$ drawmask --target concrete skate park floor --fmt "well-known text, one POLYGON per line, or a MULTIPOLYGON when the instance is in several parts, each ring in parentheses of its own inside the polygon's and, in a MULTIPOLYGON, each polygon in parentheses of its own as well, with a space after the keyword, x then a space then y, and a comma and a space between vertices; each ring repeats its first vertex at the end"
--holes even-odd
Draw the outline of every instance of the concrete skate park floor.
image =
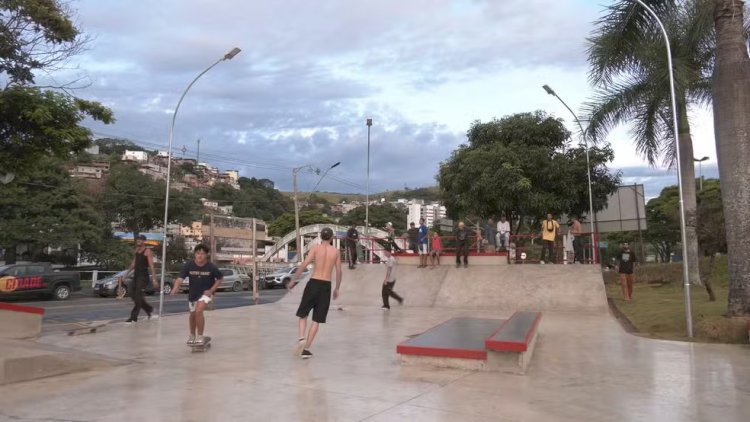
POLYGON ((540 327, 540 340, 527 376, 494 373, 401 366, 395 351, 397 343, 451 317, 507 318, 509 314, 474 310, 395 307, 388 313, 375 307, 348 306, 342 311, 332 310, 313 348, 314 358, 304 361, 291 354, 296 338, 295 304, 273 304, 209 312, 207 334, 213 336, 213 348, 207 353, 192 354, 186 346, 186 316, 175 316, 131 326, 115 326, 101 333, 73 337, 54 335, 42 337, 42 342, 126 360, 132 364, 4 386, 0 399, 0 420, 133 421, 231 421, 240 420, 297 421, 573 421, 746 421, 750 411, 750 348, 738 346, 695 344, 649 340, 626 334, 612 317, 606 314, 546 313, 540 327))

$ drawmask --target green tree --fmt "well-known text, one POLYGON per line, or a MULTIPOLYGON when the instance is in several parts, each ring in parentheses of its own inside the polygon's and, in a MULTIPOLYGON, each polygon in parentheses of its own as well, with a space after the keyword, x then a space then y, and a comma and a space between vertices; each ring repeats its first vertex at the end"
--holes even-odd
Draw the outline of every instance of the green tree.
MULTIPOLYGON (((165 192, 166 187, 164 181, 155 181, 150 177, 141 173, 135 168, 131 166, 123 166, 112 169, 107 179, 100 203, 109 221, 116 222, 125 230, 132 231, 134 235, 150 230, 155 227, 161 227, 163 223, 165 192)), ((176 223, 187 224, 200 217, 200 203, 194 194, 170 190, 169 223, 176 223)))
POLYGON ((66 159, 71 152, 78 152, 90 145, 92 132, 79 125, 86 117, 110 123, 114 120, 111 111, 100 104, 71 96, 64 90, 46 90, 33 86, 35 73, 54 71, 80 50, 84 40, 72 21, 71 14, 56 0, 0 0, 0 73, 7 81, 0 93, 0 160, 3 164, 3 171, 20 174, 29 169, 34 161, 44 156, 53 155, 66 159))
MULTIPOLYGON (((516 114, 486 123, 475 122, 468 132, 468 144, 461 145, 440 167, 438 180, 444 204, 452 218, 476 216, 489 217, 504 214, 519 225, 528 217, 535 219, 542 218, 548 213, 587 214, 589 207, 585 149, 579 146, 571 147, 568 134, 561 121, 539 112, 516 114)), ((609 195, 615 191, 619 182, 619 173, 612 174, 605 165, 614 158, 611 147, 592 147, 590 151, 593 203, 595 211, 604 208, 609 195)))
MULTIPOLYGON (((596 99, 587 105, 590 121, 588 131, 596 139, 601 138, 619 124, 632 124, 636 150, 654 166, 660 157, 671 166, 675 163, 676 152, 667 57, 663 36, 654 19, 632 11, 643 8, 629 0, 621 0, 608 7, 608 13, 598 21, 588 49, 591 66, 590 78, 598 90, 596 99)), ((704 0, 690 0, 681 2, 669 1, 651 2, 663 21, 669 35, 674 60, 675 88, 678 122, 681 180, 684 197, 684 207, 686 222, 687 256, 691 283, 701 285, 699 269, 693 148, 688 113, 689 106, 711 104, 711 71, 714 61, 714 45, 710 14, 705 13, 704 0)))
MULTIPOLYGON (((371 205, 369 208, 369 217, 370 227, 379 228, 383 228, 390 221, 393 225, 399 232, 405 230, 407 218, 406 212, 390 204, 386 203, 381 205, 371 205)), ((339 224, 347 226, 354 224, 358 226, 364 226, 366 214, 366 206, 361 206, 351 210, 340 219, 339 224)))
MULTIPOLYGON (((269 235, 275 237, 282 237, 295 230, 295 216, 293 212, 283 214, 270 223, 268 227, 269 235)), ((316 224, 335 224, 335 222, 330 218, 324 215, 318 210, 307 210, 299 212, 300 227, 316 224)))
POLYGON ((78 185, 72 180, 60 161, 43 157, 11 183, 7 185, 0 185, 0 243, 6 252, 5 259, 8 264, 16 261, 15 253, 17 244, 27 244, 35 250, 40 250, 47 247, 59 247, 76 250, 79 244, 85 245, 98 239, 107 226, 93 200, 82 192, 78 185))
POLYGON ((669 262, 675 247, 679 244, 681 236, 679 223, 679 196, 677 186, 671 186, 663 189, 658 197, 649 200, 646 206, 646 211, 647 229, 645 233, 646 240, 654 247, 661 262, 669 262))
POLYGON ((191 259, 191 251, 188 250, 184 236, 176 236, 167 244, 166 257, 167 266, 168 270, 175 270, 180 268, 186 262, 191 259))

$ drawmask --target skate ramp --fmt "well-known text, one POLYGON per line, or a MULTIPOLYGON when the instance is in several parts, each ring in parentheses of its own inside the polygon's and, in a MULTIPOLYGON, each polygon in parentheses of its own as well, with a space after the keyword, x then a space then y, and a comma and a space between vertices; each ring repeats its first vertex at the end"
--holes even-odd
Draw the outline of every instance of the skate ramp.
MULTIPOLYGON (((412 265, 398 265, 395 291, 406 299, 404 306, 417 307, 433 307, 498 310, 510 313, 517 311, 549 311, 607 313, 608 309, 601 271, 597 266, 579 265, 525 265, 479 266, 464 268, 456 268, 449 266, 422 269, 412 265)), ((351 306, 382 306, 381 290, 387 268, 382 264, 363 264, 354 270, 344 269, 340 298, 332 305, 351 306)), ((282 299, 279 303, 298 304, 305 284, 301 283, 293 291, 282 299)), ((392 306, 398 306, 392 299, 392 306)))

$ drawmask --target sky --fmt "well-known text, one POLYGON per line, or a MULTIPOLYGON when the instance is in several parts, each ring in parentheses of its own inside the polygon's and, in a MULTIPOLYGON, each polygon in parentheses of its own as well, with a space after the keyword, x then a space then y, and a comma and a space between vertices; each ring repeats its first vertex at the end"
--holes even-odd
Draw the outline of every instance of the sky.
MULTIPOLYGON (((373 192, 435 185, 439 164, 466 140, 466 131, 474 120, 486 121, 515 113, 542 110, 563 119, 568 129, 577 134, 570 112, 555 98, 545 93, 541 86, 548 83, 575 112, 594 94, 588 80, 585 40, 608 2, 580 0, 399 0, 359 1, 161 0, 71 0, 81 29, 91 38, 86 51, 71 62, 69 68, 54 76, 60 81, 84 77, 78 96, 101 102, 115 111, 116 124, 85 123, 99 136, 126 138, 152 149, 166 150, 173 113, 181 94, 193 78, 235 46, 243 51, 230 61, 222 61, 193 86, 180 107, 175 126, 173 149, 175 155, 196 158, 200 138, 200 160, 225 169, 238 169, 242 176, 272 179, 282 191, 292 190, 292 168, 310 165, 299 171, 299 190, 311 190, 323 172, 338 161, 316 190, 361 193, 373 192), (371 118, 368 179, 368 143, 367 118, 371 118)), ((636 153, 627 127, 617 128, 608 138, 616 153, 610 168, 622 171, 622 183, 645 183, 647 197, 657 196, 662 187, 677 183, 676 173, 663 167, 652 168, 636 153)), ((695 156, 711 158, 702 165, 704 177, 717 177, 711 109, 691 110, 695 156)))

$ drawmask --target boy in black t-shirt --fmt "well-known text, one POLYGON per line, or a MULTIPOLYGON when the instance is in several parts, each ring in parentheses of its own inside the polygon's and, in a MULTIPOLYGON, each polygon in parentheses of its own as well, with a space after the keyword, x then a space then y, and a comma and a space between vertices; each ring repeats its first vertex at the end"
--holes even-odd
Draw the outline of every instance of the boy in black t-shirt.
POLYGON ((204 344, 204 335, 205 320, 203 312, 212 299, 214 293, 222 281, 223 275, 215 265, 208 261, 209 248, 203 244, 198 244, 194 249, 194 260, 185 263, 170 294, 175 295, 184 279, 189 277, 189 294, 188 298, 190 335, 187 342, 189 346, 204 344))
POLYGON ((631 301, 632 299, 634 276, 634 265, 636 261, 635 254, 630 249, 628 243, 623 243, 623 249, 618 254, 616 258, 617 264, 623 296, 625 301, 631 301))

